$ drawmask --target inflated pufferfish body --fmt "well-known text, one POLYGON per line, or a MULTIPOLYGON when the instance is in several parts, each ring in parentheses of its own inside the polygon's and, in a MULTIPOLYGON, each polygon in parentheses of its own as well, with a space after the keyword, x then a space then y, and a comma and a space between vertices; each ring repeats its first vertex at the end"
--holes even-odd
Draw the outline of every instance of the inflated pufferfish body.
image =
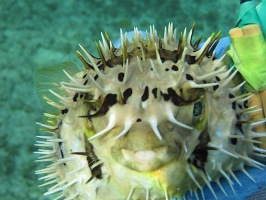
POLYGON ((40 141, 37 145, 44 147, 37 152, 44 155, 38 160, 54 162, 46 168, 36 172, 45 176, 41 178, 47 181, 44 185, 53 184, 46 194, 59 193, 58 199, 62 198, 71 199, 111 199, 115 200, 126 199, 170 199, 174 197, 184 197, 188 191, 194 192, 198 199, 197 190, 202 191, 205 184, 215 194, 210 184, 211 181, 217 182, 220 187, 224 191, 219 182, 220 177, 225 177, 232 187, 230 176, 238 181, 232 171, 241 170, 248 175, 244 168, 245 164, 263 168, 262 164, 250 158, 253 154, 259 155, 263 150, 256 147, 254 138, 265 135, 256 133, 251 130, 258 122, 249 122, 247 113, 255 110, 246 106, 249 94, 241 94, 240 90, 244 83, 239 82, 237 70, 233 68, 228 70, 224 63, 224 56, 216 60, 214 52, 217 43, 219 34, 210 36, 204 44, 202 48, 198 49, 199 40, 192 45, 192 37, 194 26, 186 37, 186 31, 180 34, 179 42, 176 38, 176 31, 170 23, 162 39, 158 37, 154 27, 150 27, 150 33, 146 32, 146 39, 142 38, 141 33, 135 28, 132 43, 128 41, 127 35, 121 34, 121 48, 114 48, 107 34, 102 37, 102 42, 96 44, 100 58, 93 57, 82 47, 85 57, 76 52, 85 67, 82 71, 69 62, 53 66, 53 68, 41 68, 37 70, 35 82, 39 96, 43 97, 54 109, 48 108, 50 113, 45 113, 46 124, 40 124, 52 136, 38 136, 47 141, 40 141), (52 82, 51 93, 56 99, 46 92, 47 82, 52 82))

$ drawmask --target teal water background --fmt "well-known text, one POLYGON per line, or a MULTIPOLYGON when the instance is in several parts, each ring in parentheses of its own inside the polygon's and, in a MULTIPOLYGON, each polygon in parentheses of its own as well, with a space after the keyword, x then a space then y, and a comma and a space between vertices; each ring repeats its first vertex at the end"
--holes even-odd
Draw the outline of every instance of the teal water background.
POLYGON ((20 199, 24 200, 50 199, 42 195, 47 188, 39 188, 38 185, 42 183, 34 173, 36 169, 41 169, 41 164, 34 162, 38 155, 32 153, 38 149, 34 145, 38 131, 38 127, 34 122, 42 120, 42 109, 35 94, 33 82, 33 73, 37 67, 50 65, 69 60, 81 66, 81 63, 75 55, 79 43, 83 45, 86 49, 96 55, 94 41, 100 40, 100 31, 107 31, 113 41, 119 38, 120 27, 124 31, 130 31, 136 26, 141 30, 149 30, 149 26, 154 24, 158 32, 162 37, 164 28, 169 22, 173 22, 178 31, 182 31, 186 26, 189 30, 193 22, 196 22, 195 39, 201 35, 206 39, 212 32, 222 30, 222 36, 227 36, 229 29, 234 26, 238 11, 238 0, 170 0, 160 1, 154 0, 144 1, 133 1, 111 0, 106 1, 94 0, 64 0, 0 0, 0 184, 0 199, 7 200, 15 200, 20 199))

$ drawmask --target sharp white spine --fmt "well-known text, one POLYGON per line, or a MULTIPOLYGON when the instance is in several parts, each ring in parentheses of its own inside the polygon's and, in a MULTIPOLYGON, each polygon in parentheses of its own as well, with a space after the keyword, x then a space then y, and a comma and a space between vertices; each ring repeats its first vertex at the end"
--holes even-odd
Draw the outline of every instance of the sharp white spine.
POLYGON ((126 120, 125 121, 124 129, 115 137, 115 141, 116 140, 125 135, 126 135, 132 126, 133 125, 133 121, 130 119, 126 120))
POLYGON ((150 117, 149 120, 150 125, 153 131, 159 140, 162 140, 162 137, 160 131, 159 132, 157 125, 158 127, 157 120, 155 117, 150 117))
POLYGON ((116 123, 116 116, 113 112, 111 115, 110 113, 109 121, 107 127, 101 131, 90 137, 89 140, 92 140, 101 136, 105 134, 113 129, 116 123))

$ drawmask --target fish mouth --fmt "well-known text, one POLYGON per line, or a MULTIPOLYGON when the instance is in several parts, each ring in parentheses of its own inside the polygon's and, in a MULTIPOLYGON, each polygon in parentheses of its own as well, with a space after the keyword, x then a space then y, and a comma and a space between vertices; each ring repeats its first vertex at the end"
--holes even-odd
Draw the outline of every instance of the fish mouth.
MULTIPOLYGON (((142 172, 146 172, 156 170, 169 164, 170 162, 178 160, 183 151, 183 147, 181 138, 175 131, 164 128, 160 125, 162 128, 161 133, 165 132, 162 140, 159 140, 154 133, 152 129, 148 126, 143 126, 136 124, 126 135, 114 141, 110 146, 109 152, 111 157, 118 163, 123 166, 132 170, 142 172)), ((109 142, 112 140, 110 138, 109 142)))
POLYGON ((170 148, 166 146, 162 146, 162 147, 152 149, 140 150, 136 150, 126 149, 124 148, 120 149, 112 148, 111 156, 119 163, 125 167, 135 171, 144 172, 153 171, 158 169, 164 166, 177 159, 179 155, 180 151, 176 148, 170 148))

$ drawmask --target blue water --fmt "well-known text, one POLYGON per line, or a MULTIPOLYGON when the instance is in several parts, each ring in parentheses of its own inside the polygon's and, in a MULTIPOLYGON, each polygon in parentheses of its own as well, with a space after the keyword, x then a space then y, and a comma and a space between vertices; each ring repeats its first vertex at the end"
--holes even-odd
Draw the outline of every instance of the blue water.
MULTIPOLYGON (((40 164, 33 161, 38 157, 33 152, 37 150, 34 146, 38 129, 34 122, 42 120, 42 109, 35 95, 33 84, 33 72, 38 67, 69 60, 81 65, 74 53, 78 48, 78 44, 82 44, 86 49, 95 54, 94 41, 100 40, 100 31, 107 31, 113 40, 119 37, 119 29, 121 28, 125 31, 131 31, 136 25, 141 30, 149 29, 149 25, 154 25, 161 36, 165 27, 170 21, 181 31, 186 27, 190 28, 193 22, 196 22, 195 39, 201 35, 206 39, 212 32, 222 30, 222 36, 227 36, 229 29, 233 27, 237 17, 238 7, 238 0, 227 1, 223 0, 210 1, 206 0, 173 0, 157 1, 153 0, 145 1, 131 1, 111 0, 107 1, 95 0, 69 0, 65 1, 53 0, 0 0, 0 124, 0 199, 7 200, 15 200, 20 199, 25 200, 50 199, 41 195, 48 188, 37 188, 40 183, 33 171, 40 169, 40 164)), ((231 198, 235 199, 244 199, 244 194, 250 194, 257 191, 259 186, 263 186, 262 178, 266 172, 254 171, 253 177, 258 180, 257 185, 243 176, 243 188, 238 187, 235 183, 235 190, 238 195, 231 198)), ((214 199, 209 193, 206 189, 206 199, 214 199)), ((219 193, 219 199, 225 199, 224 195, 219 193)), ((233 195, 228 187, 228 195, 233 195)), ((242 175, 238 174, 240 180, 242 175)))

